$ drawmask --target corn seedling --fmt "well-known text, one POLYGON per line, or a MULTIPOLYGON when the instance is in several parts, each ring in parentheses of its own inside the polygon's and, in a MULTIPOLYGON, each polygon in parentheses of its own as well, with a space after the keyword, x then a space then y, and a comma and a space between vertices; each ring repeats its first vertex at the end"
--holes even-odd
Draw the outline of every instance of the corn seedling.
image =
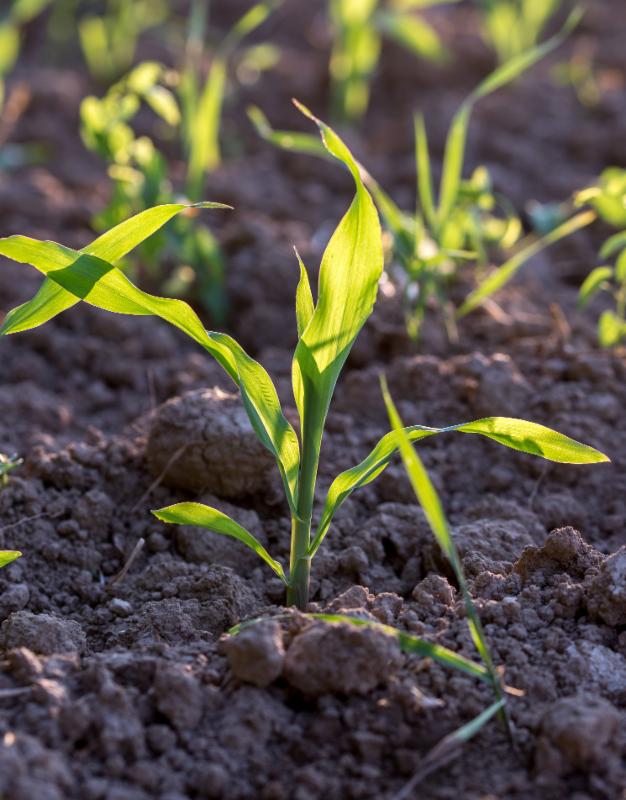
POLYGON ((402 45, 417 57, 437 62, 445 61, 447 54, 436 30, 414 11, 446 3, 459 2, 457 0, 359 0, 329 0, 329 15, 333 40, 329 69, 331 84, 331 112, 338 121, 357 122, 363 118, 369 104, 370 84, 379 60, 383 36, 386 36, 402 45))
MULTIPOLYGON (((573 12, 562 31, 547 42, 516 57, 487 76, 458 109, 447 136, 438 198, 433 191, 431 160, 423 115, 415 116, 415 154, 417 177, 417 210, 409 214, 400 209, 369 173, 359 164, 364 181, 372 193, 392 240, 392 244, 387 273, 403 298, 409 335, 417 337, 427 308, 434 303, 440 308, 450 338, 456 338, 456 321, 484 303, 493 294, 507 284, 527 261, 543 249, 590 223, 593 215, 583 211, 551 229, 543 236, 521 238, 522 226, 510 202, 493 192, 488 172, 484 167, 477 168, 469 179, 463 179, 467 134, 472 111, 478 101, 514 80, 562 42, 580 19, 579 12, 573 12), (463 266, 472 265, 475 287, 458 309, 454 307, 449 297, 450 286, 459 279, 463 266), (505 253, 508 257, 495 271, 487 272, 493 252, 505 253)), ((250 108, 249 115, 259 134, 282 149, 318 155, 325 155, 314 138, 302 133, 273 130, 259 108, 250 108)))
POLYGON ((23 463, 23 459, 18 458, 17 454, 9 455, 0 452, 0 488, 7 486, 9 479, 9 474, 16 469, 23 463))
POLYGON ((598 323, 598 340, 603 347, 614 347, 626 339, 626 170, 618 168, 609 168, 603 172, 597 185, 579 193, 577 200, 578 204, 589 204, 603 222, 618 229, 618 232, 608 238, 600 249, 599 256, 604 263, 591 271, 582 285, 579 294, 579 307, 583 308, 600 292, 611 294, 614 304, 614 310, 605 310, 600 316, 598 323))
MULTIPOLYGON (((308 602, 310 565, 329 530, 335 512, 354 490, 371 482, 387 467, 398 447, 395 432, 386 435, 363 462, 339 475, 330 486, 318 525, 313 534, 312 520, 319 459, 326 418, 337 380, 358 334, 372 312, 383 267, 382 237, 376 208, 362 180, 357 163, 340 136, 301 105, 300 110, 317 124, 326 149, 349 170, 356 189, 353 201, 331 237, 321 261, 316 303, 303 262, 299 259, 300 277, 296 295, 296 321, 299 340, 293 359, 292 376, 293 393, 300 420, 299 437, 283 413, 274 384, 267 372, 228 335, 206 331, 194 311, 184 301, 153 296, 137 288, 114 264, 184 208, 178 204, 149 209, 114 228, 81 251, 19 235, 0 240, 0 253, 18 262, 29 264, 47 276, 36 297, 8 314, 0 330, 3 335, 37 327, 81 300, 111 312, 135 315, 156 315, 186 333, 216 359, 239 389, 250 423, 261 442, 275 457, 291 515, 292 527, 290 562, 288 573, 251 533, 217 509, 194 502, 183 502, 152 512, 165 522, 198 526, 237 539, 255 552, 286 585, 288 604, 304 608, 308 602)), ((439 433, 455 431, 481 434, 512 448, 564 463, 591 463, 608 460, 603 454, 542 426, 518 420, 491 418, 441 429, 412 426, 406 433, 413 442, 439 433)))
POLYGON ((533 47, 537 44, 548 23, 556 14, 562 4, 562 0, 480 0, 483 11, 482 26, 483 35, 487 44, 493 48, 500 62, 504 63, 533 47))

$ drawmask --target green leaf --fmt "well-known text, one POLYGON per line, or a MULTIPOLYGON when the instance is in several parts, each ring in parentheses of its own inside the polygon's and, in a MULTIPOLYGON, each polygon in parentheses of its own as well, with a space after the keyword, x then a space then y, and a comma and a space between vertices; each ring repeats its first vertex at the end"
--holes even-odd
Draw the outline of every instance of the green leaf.
MULTIPOLYGON (((491 417, 442 428, 435 428, 416 425, 405 428, 405 433, 412 443, 437 434, 455 432, 480 434, 510 448, 560 463, 579 464, 602 463, 610 460, 603 453, 539 424, 513 418, 491 417)), ((371 482, 387 468, 397 450, 396 436, 392 430, 383 437, 363 461, 337 476, 329 488, 315 537, 310 547, 311 557, 315 554, 326 535, 336 511, 352 492, 371 482)))
POLYGON ((468 99, 469 103, 473 103, 516 79, 536 63, 562 44, 576 27, 582 18, 583 13, 581 7, 576 7, 570 14, 561 30, 547 41, 529 49, 512 58, 487 76, 472 93, 468 99))
POLYGON ((581 286, 578 297, 578 307, 582 309, 586 306, 592 297, 612 278, 614 271, 612 267, 606 266, 600 266, 591 271, 581 286))
POLYGON ((260 2, 251 7, 235 24, 224 39, 220 48, 220 53, 227 54, 243 40, 247 36, 263 24, 272 13, 282 4, 282 0, 265 0, 264 2, 260 2))
POLYGON ((438 544, 451 565, 463 596, 471 637, 487 669, 491 683, 498 698, 502 698, 502 689, 478 614, 468 588, 459 554, 450 532, 449 526, 438 494, 422 462, 408 436, 388 390, 386 380, 381 376, 381 387, 390 422, 396 438, 396 443, 413 489, 438 544))
POLYGON ((598 324, 598 336, 600 344, 604 347, 612 347, 618 344, 626 335, 626 323, 612 311, 606 310, 601 315, 598 324))
POLYGON ((357 627, 372 628, 395 638, 403 652, 417 655, 427 658, 431 658, 446 667, 458 670, 470 676, 485 680, 489 680, 486 668, 442 646, 434 644, 418 637, 390 626, 357 617, 342 614, 308 613, 306 617, 336 624, 346 623, 357 627))
POLYGON ((299 263, 300 271, 300 278, 296 292, 296 313, 298 336, 301 336, 308 325, 314 313, 314 302, 310 286, 307 270, 296 248, 295 252, 299 263))
POLYGON ((608 238, 599 251, 600 258, 604 259, 608 258, 626 246, 626 231, 622 231, 608 238))
POLYGON ((463 104, 455 115, 447 137, 441 178, 438 217, 439 226, 445 225, 456 203, 460 186, 465 153, 466 141, 471 108, 470 104, 463 104))
POLYGON ((624 249, 618 257, 616 261, 615 272, 615 276, 618 282, 622 284, 626 283, 626 249, 624 249))
MULTIPOLYGON (((355 182, 356 194, 349 209, 334 232, 325 250, 320 267, 317 304, 312 317, 301 335, 294 355, 292 376, 294 395, 300 416, 303 447, 302 472, 304 476, 302 488, 308 498, 303 504, 308 507, 311 502, 325 420, 336 382, 356 337, 372 311, 383 267, 382 237, 377 213, 373 202, 362 181, 358 165, 344 143, 330 127, 316 118, 304 107, 297 103, 298 108, 317 124, 326 148, 348 168, 355 182)), ((310 509, 306 507, 305 514, 310 516, 310 509)))
POLYGON ((225 514, 211 507, 196 502, 184 502, 152 511, 155 517, 164 522, 182 525, 190 525, 205 528, 219 534, 225 535, 239 540, 258 555, 278 576, 287 585, 287 579, 280 563, 271 557, 267 551, 252 534, 225 514))
MULTIPOLYGON (((78 252, 52 242, 41 242, 21 236, 13 236, 0 240, 0 253, 18 262, 30 264, 68 292, 92 305, 115 313, 158 316, 184 332, 214 357, 240 389, 243 403, 253 428, 261 441, 277 460, 290 508, 295 509, 299 462, 299 448, 297 436, 283 414, 275 388, 267 372, 255 361, 230 337, 220 333, 206 331, 194 311, 182 300, 157 297, 142 291, 132 284, 122 272, 106 261, 91 254, 78 252)), ((43 308, 41 315, 45 322, 46 314, 43 308)))
POLYGON ((23 554, 19 551, 0 551, 0 568, 4 567, 18 558, 23 554))
POLYGON ((218 167, 221 161, 219 135, 226 80, 226 60, 216 56, 213 61, 195 114, 190 125, 190 133, 187 181, 187 191, 190 198, 195 199, 202 194, 205 175, 218 167))
POLYGON ((436 539, 443 552, 453 566, 455 573, 462 568, 450 533, 447 521, 438 495, 422 462, 414 448, 409 437, 406 432, 390 395, 385 380, 381 378, 382 391, 388 414, 395 438, 395 445, 400 453, 413 489, 436 539))
POLYGON ((520 250, 486 278, 466 299, 457 312, 457 317, 461 318, 480 306, 485 299, 500 289, 510 281, 524 264, 531 258, 549 246, 585 227, 592 223, 597 218, 594 211, 586 211, 578 214, 539 239, 533 242, 520 250))
POLYGON ((436 225, 436 215, 432 184, 432 176, 427 135, 423 114, 414 116, 415 144, 415 156, 417 172, 417 179, 418 193, 422 212, 430 227, 434 229, 436 225))
POLYGON ((409 13, 400 13, 391 11, 378 14, 376 19, 381 30, 415 56, 436 62, 442 62, 446 56, 446 51, 439 36, 434 28, 421 18, 409 13))
MULTIPOLYGON (((92 255, 114 265, 176 215, 190 208, 188 204, 166 204, 147 209, 114 227, 100 236, 79 252, 92 255)), ((0 335, 21 332, 41 325, 77 303, 80 299, 51 279, 47 278, 33 299, 11 311, 6 317, 0 329, 0 335)), ((204 202, 191 207, 202 208, 231 208, 218 203, 204 202)))
POLYGON ((332 160, 332 157, 326 149, 318 136, 294 131, 282 131, 273 129, 262 110, 255 106, 248 106, 247 114, 259 136, 270 143, 286 151, 294 152, 321 157, 327 160, 332 160))

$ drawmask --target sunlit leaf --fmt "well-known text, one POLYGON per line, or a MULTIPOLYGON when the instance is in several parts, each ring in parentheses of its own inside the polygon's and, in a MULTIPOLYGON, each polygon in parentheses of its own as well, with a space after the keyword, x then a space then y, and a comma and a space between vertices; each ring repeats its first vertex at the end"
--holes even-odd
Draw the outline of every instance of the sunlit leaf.
POLYGON ((287 579, 280 563, 275 560, 252 534, 225 514, 211 507, 196 502, 184 502, 152 511, 155 517, 164 522, 182 525, 190 525, 205 528, 213 532, 235 538, 252 550, 267 564, 268 564, 283 582, 287 584, 287 579))

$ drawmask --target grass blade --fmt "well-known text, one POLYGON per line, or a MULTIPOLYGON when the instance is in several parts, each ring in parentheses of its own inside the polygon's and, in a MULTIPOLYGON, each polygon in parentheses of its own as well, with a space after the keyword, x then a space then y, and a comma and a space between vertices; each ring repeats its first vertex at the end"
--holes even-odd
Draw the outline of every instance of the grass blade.
POLYGON ((314 303, 307 271, 305 266, 296 248, 296 255, 299 263, 300 271, 300 277, 296 292, 296 314, 298 335, 300 338, 308 325, 314 313, 314 303))
POLYGON ((287 585, 287 579, 280 563, 275 560, 252 534, 225 514, 213 508, 200 503, 184 502, 152 511, 153 515, 163 522, 184 525, 190 525, 204 528, 216 533, 235 538, 252 550, 274 571, 283 582, 287 585))
POLYGON ((472 720, 445 737, 426 755, 420 767, 410 780, 401 790, 393 796, 392 800, 406 800, 414 795, 415 788, 428 776, 445 765, 449 760, 455 756, 463 745, 477 734, 491 718, 504 709, 504 700, 500 699, 491 705, 472 720))
POLYGON ((503 691, 500 678, 496 670, 477 611, 469 591, 459 555, 455 544, 438 494, 420 458, 407 435, 400 417, 389 393, 385 379, 381 377, 381 387, 390 422, 397 439, 397 445, 412 487, 428 521, 434 536, 451 566, 462 594, 468 619, 468 624, 473 642, 487 669, 494 692, 500 701, 503 697, 503 691))
POLYGON ((595 221, 597 215, 592 211, 586 211, 578 214, 539 239, 524 247, 488 276, 475 290, 470 293, 457 312, 457 318, 463 317, 480 306, 483 301, 508 283, 528 260, 549 246, 585 227, 595 221))
POLYGON ((436 226, 436 215, 432 184, 432 176, 427 134, 423 114, 414 116, 415 144, 415 158, 416 162, 418 194, 422 212, 431 229, 436 226))

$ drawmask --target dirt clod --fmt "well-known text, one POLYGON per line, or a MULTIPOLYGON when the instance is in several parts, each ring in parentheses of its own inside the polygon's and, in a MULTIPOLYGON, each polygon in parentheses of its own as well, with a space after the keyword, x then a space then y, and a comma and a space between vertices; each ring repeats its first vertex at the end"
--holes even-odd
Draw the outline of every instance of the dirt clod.
POLYGON ((76 652, 83 652, 86 648, 86 639, 84 631, 78 622, 70 619, 58 617, 46 613, 36 614, 28 611, 22 610, 14 613, 3 623, 0 631, 3 647, 7 649, 23 647, 40 654, 48 654, 76 652))
POLYGON ((401 664, 402 658, 395 638, 377 630, 355 627, 347 623, 339 624, 314 623, 294 638, 286 653, 284 673, 289 683, 307 695, 316 696, 328 693, 367 693, 386 681, 401 664))
POLYGON ((229 636, 223 643, 224 650, 227 656, 233 675, 240 680, 261 687, 266 687, 279 677, 282 672, 285 652, 283 644, 282 631, 277 621, 267 621, 248 627, 235 636, 229 636))
POLYGON ((587 606, 592 616, 600 619, 608 625, 615 626, 626 624, 626 546, 623 546, 603 563, 597 576, 592 580, 587 593, 587 606))
POLYGON ((224 498, 237 498, 261 492, 267 484, 268 474, 275 466, 271 455, 260 443, 252 428, 239 397, 216 388, 191 391, 168 401, 157 409, 150 430, 146 450, 146 458, 149 470, 167 486, 196 492, 207 491, 224 498))
POLYGON ((608 757, 619 754, 620 742, 617 734, 623 722, 622 715, 610 702, 598 696, 588 695, 576 695, 556 701, 545 713, 541 722, 541 732, 536 751, 536 766, 539 772, 552 772, 560 775, 576 769, 589 769, 605 765, 608 757))

